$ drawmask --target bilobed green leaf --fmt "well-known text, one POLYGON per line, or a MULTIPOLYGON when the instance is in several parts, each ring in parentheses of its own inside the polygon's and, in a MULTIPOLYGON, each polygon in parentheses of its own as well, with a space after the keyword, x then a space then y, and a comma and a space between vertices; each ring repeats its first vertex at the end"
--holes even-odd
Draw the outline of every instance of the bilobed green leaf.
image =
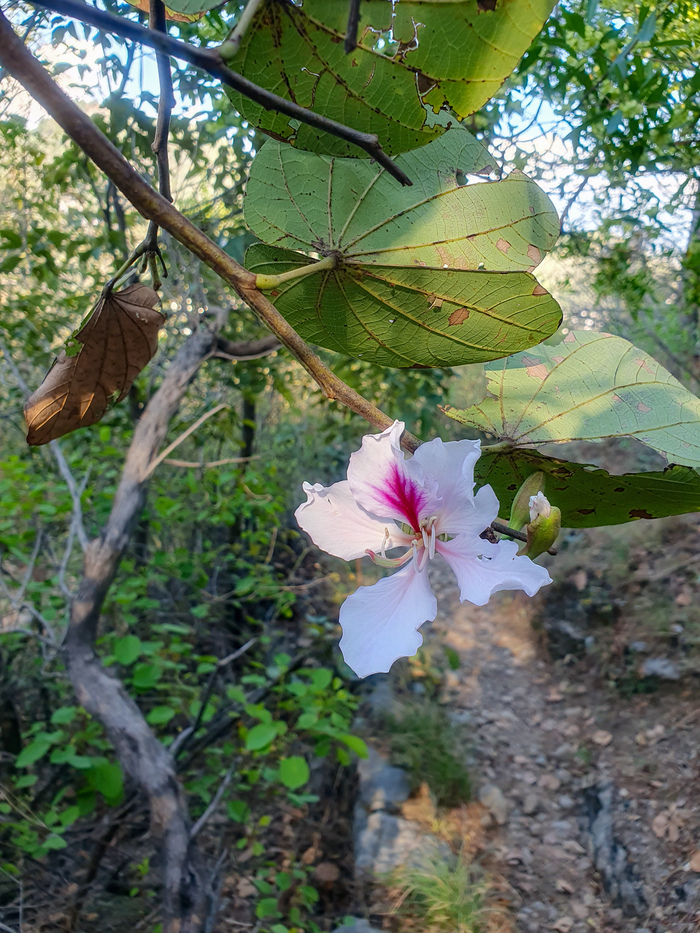
POLYGON ((450 366, 498 358, 532 346, 554 333, 562 317, 557 303, 529 273, 552 247, 559 231, 558 218, 549 198, 521 172, 500 181, 464 184, 467 177, 491 172, 493 160, 469 133, 459 128, 418 151, 398 158, 397 163, 416 180, 412 188, 399 189, 383 169, 370 163, 305 154, 277 142, 267 142, 253 162, 245 199, 246 222, 264 243, 249 248, 245 265, 258 275, 275 275, 310 265, 310 254, 337 258, 336 268, 285 282, 271 292, 276 305, 305 339, 333 350, 389 366, 450 366))
MULTIPOLYGON (((270 294, 277 308, 307 341, 382 365, 398 367, 445 367, 489 360, 530 346, 549 336, 561 324, 561 308, 530 274, 474 272, 416 267, 356 266, 349 264, 339 269, 287 282, 270 294)), ((257 274, 274 274, 308 265, 309 259, 301 254, 257 244, 246 255, 246 268, 257 274)))
POLYGON ((506 452, 490 452, 486 448, 475 467, 475 478, 478 486, 487 484, 492 486, 500 502, 502 519, 507 519, 513 499, 522 482, 533 473, 540 471, 546 474, 543 491, 552 504, 561 509, 563 527, 580 528, 619 524, 644 518, 649 519, 700 511, 700 474, 690 467, 677 465, 668 467, 663 471, 615 475, 592 465, 569 462, 546 456, 538 451, 516 448, 506 452))
MULTIPOLYGON (((428 126, 428 115, 418 93, 415 72, 375 50, 376 33, 370 31, 351 55, 345 55, 343 43, 347 22, 347 0, 305 0, 303 8, 288 2, 266 1, 262 5, 235 55, 224 60, 229 67, 260 86, 305 107, 359 131, 378 134, 385 152, 395 154, 419 147, 443 134, 444 126, 428 126)), ((263 107, 226 86, 226 93, 245 120, 278 139, 283 139, 299 148, 331 155, 359 157, 366 155, 356 145, 263 107)), ((391 24, 391 3, 383 3, 372 10, 377 28, 388 29, 391 24)), ((367 13, 367 5, 362 3, 360 12, 367 13)))
POLYGON ((493 396, 465 410, 446 409, 446 413, 455 420, 524 448, 545 443, 632 436, 666 456, 669 461, 695 467, 700 467, 700 401, 648 354, 621 338, 609 334, 586 331, 571 331, 560 345, 544 345, 526 353, 520 353, 498 364, 490 364, 486 371, 488 387, 493 396))
MULTIPOLYGON (((394 34, 401 44, 412 43, 415 34, 418 43, 405 54, 405 62, 433 81, 435 85, 423 97, 424 102, 436 108, 446 103, 461 119, 476 112, 497 92, 541 30, 555 5, 556 0, 463 0, 459 3, 442 0, 399 0, 395 7, 394 34)), ((383 0, 370 0, 370 7, 380 5, 383 0)))
MULTIPOLYGON (((377 133, 386 152, 396 154, 420 147, 445 131, 429 118, 426 105, 436 113, 444 106, 450 106, 461 118, 476 112, 499 89, 541 29, 554 5, 554 0, 402 0, 394 5, 384 0, 362 0, 357 49, 346 55, 343 44, 347 27, 348 0, 305 0, 298 4, 268 0, 261 7, 236 54, 226 60, 228 65, 259 85, 359 131, 377 133)), ((345 141, 268 110, 227 88, 226 92, 245 119, 276 138, 285 140, 300 148, 330 155, 361 156, 361 150, 345 141)))

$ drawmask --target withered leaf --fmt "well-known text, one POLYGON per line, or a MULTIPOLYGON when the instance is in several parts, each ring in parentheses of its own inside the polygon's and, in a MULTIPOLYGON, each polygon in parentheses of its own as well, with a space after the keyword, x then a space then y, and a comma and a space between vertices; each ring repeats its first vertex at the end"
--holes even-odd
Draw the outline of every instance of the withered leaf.
POLYGON ((107 410, 126 396, 134 380, 153 357, 157 349, 158 333, 166 318, 156 307, 160 299, 154 289, 142 284, 133 284, 122 290, 103 295, 80 327, 68 340, 40 386, 25 403, 24 413, 28 428, 27 441, 29 445, 42 445, 78 429, 98 422, 107 410))

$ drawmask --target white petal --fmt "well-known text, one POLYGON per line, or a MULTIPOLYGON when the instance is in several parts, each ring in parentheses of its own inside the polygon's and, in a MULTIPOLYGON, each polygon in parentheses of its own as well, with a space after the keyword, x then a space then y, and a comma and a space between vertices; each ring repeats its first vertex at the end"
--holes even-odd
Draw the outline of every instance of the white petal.
POLYGON ((346 560, 364 557, 367 549, 379 552, 388 529, 390 538, 385 545, 387 549, 401 545, 409 546, 411 539, 392 523, 387 523, 370 515, 355 502, 348 481, 343 481, 328 487, 304 483, 303 488, 307 495, 307 502, 299 506, 295 513, 296 520, 302 529, 307 532, 317 546, 328 553, 346 560))
POLYGON ((339 621, 344 631, 340 646, 346 662, 360 678, 379 672, 388 672, 395 659, 414 655, 422 643, 422 635, 416 630, 426 621, 432 621, 437 613, 437 601, 431 590, 427 571, 417 573, 412 563, 393 575, 382 579, 372 586, 361 587, 345 600, 341 608, 339 621))
POLYGON ((429 514, 431 506, 434 501, 435 482, 425 485, 422 469, 419 464, 405 460, 403 452, 400 448, 400 438, 404 428, 403 422, 396 422, 381 434, 364 436, 360 450, 351 455, 347 476, 353 496, 363 508, 379 517, 406 523, 418 532, 421 519, 429 514))
POLYGON ((448 542, 437 542, 437 548, 455 573, 460 589, 460 601, 468 601, 479 606, 485 605, 493 593, 503 590, 524 590, 528 596, 534 596, 540 587, 552 582, 547 570, 526 557, 516 557, 518 545, 511 541, 501 541, 495 545, 483 542, 482 546, 476 546, 474 539, 460 536, 448 542), (477 549, 485 556, 480 559, 477 555, 477 549))
POLYGON ((472 535, 478 537, 498 516, 500 505, 495 493, 489 485, 480 488, 473 498, 459 497, 452 499, 446 500, 438 515, 437 534, 464 535, 472 535))
POLYGON ((446 501, 451 500, 463 495, 472 496, 474 485, 474 466, 480 455, 480 441, 463 440, 451 442, 443 442, 439 437, 418 448, 410 462, 420 464, 426 476, 431 475, 437 482, 440 496, 446 501))

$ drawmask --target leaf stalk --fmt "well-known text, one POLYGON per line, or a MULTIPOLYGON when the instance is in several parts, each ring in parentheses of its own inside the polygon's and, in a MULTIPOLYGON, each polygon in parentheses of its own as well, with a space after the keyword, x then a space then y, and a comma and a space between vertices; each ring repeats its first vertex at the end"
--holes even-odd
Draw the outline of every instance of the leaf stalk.
POLYGON ((256 275, 256 280, 255 284, 258 289, 262 291, 270 291, 277 288, 284 283, 324 271, 332 270, 336 268, 338 264, 338 256, 332 255, 318 261, 304 266, 289 270, 278 275, 264 275, 260 274, 256 275))

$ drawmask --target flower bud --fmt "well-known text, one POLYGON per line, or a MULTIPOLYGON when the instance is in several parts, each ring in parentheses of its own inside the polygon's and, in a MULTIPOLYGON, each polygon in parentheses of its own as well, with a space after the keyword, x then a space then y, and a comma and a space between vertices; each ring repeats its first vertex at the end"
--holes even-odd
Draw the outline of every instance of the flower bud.
POLYGON ((551 510, 551 506, 548 500, 544 495, 542 491, 538 491, 537 495, 531 496, 529 500, 529 510, 530 522, 534 522, 537 517, 541 515, 547 518, 550 516, 551 510))
POLYGON ((526 527, 527 542, 519 551, 519 555, 525 555, 532 559, 549 550, 555 542, 559 534, 561 526, 561 512, 559 508, 551 505, 540 492, 537 497, 532 497, 536 504, 532 511, 536 513, 534 517, 526 527), (542 506, 542 511, 537 513, 537 506, 542 506), (544 504, 538 500, 540 496, 544 504))
POLYGON ((521 530, 531 520, 530 507, 532 499, 537 497, 544 487, 545 477, 543 472, 539 471, 532 474, 524 481, 513 500, 508 526, 517 531, 521 530))

